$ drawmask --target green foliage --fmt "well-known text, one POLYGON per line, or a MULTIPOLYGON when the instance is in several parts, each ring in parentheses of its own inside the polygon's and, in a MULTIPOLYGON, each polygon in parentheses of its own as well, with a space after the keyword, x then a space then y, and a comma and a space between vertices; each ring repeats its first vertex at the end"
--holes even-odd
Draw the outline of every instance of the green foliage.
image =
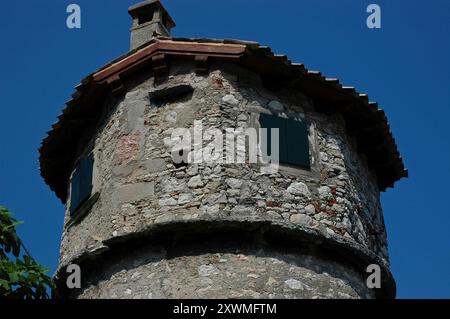
POLYGON ((23 245, 16 232, 16 226, 22 223, 14 219, 11 212, 0 206, 0 298, 19 299, 49 299, 48 289, 53 287, 53 282, 46 274, 48 270, 39 265, 29 254, 26 250, 22 250, 23 245))

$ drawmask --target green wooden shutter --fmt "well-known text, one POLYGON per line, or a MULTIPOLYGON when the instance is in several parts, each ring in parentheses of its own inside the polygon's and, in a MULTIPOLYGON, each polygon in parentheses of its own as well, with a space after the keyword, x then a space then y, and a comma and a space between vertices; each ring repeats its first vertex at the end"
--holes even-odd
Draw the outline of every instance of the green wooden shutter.
POLYGON ((281 118, 275 116, 269 115, 262 113, 260 116, 260 123, 261 127, 267 129, 267 140, 261 142, 267 145, 267 155, 271 157, 272 151, 272 146, 271 142, 272 134, 271 129, 275 128, 279 128, 279 162, 285 162, 288 158, 288 142, 286 134, 287 133, 287 129, 285 121, 281 118))
POLYGON ((262 141, 263 145, 267 145, 267 153, 270 157, 272 148, 271 143, 271 128, 279 128, 279 151, 280 163, 290 164, 303 167, 309 169, 310 167, 308 132, 307 123, 289 119, 285 119, 278 117, 262 113, 260 116, 260 126, 267 129, 267 141, 262 141))
MULTIPOLYGON (((274 128, 279 128, 279 134, 280 140, 283 140, 282 136, 284 131, 282 125, 280 128, 280 123, 277 119, 279 118, 273 116, 262 113, 260 116, 260 124, 262 128, 266 128, 267 130, 267 139, 266 141, 262 141, 267 148, 267 155, 271 157, 272 151, 272 143, 271 145, 272 134, 271 129, 274 128)), ((280 146, 279 149, 280 157, 282 157, 282 149, 280 146)))
POLYGON ((286 120, 286 136, 288 141, 287 145, 287 163, 288 163, 310 169, 309 145, 308 134, 308 128, 306 123, 292 120, 286 120))
POLYGON ((79 195, 80 175, 80 171, 79 167, 77 167, 72 176, 71 185, 71 201, 70 212, 72 215, 78 206, 79 200, 79 195))
POLYGON ((273 116, 275 124, 272 128, 278 128, 279 130, 279 162, 282 163, 286 163, 288 159, 288 154, 289 142, 287 134, 287 125, 286 120, 278 117, 273 116))
POLYGON ((92 189, 92 177, 93 163, 93 159, 92 154, 87 157, 82 159, 81 164, 81 171, 80 196, 80 203, 84 202, 86 200, 90 197, 92 189))
POLYGON ((93 156, 91 153, 89 156, 81 158, 73 175, 71 185, 71 206, 70 211, 72 215, 76 212, 77 208, 79 208, 84 202, 90 198, 92 190, 92 182, 93 160, 93 156))

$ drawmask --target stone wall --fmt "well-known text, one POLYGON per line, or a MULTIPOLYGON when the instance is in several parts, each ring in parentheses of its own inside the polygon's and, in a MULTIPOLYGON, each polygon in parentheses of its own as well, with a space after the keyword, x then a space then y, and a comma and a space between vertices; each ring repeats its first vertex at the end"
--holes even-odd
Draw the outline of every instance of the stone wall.
POLYGON ((374 298, 374 292, 367 288, 357 272, 351 268, 341 264, 309 255, 278 251, 263 245, 233 242, 211 244, 207 239, 208 244, 196 245, 182 244, 174 251, 164 246, 153 245, 149 246, 145 245, 104 258, 91 269, 85 283, 86 289, 74 294, 73 297, 89 299, 102 298, 152 299, 169 298, 247 298, 279 299, 284 298, 338 298, 342 299, 359 298, 374 298))
MULTIPOLYGON (((94 192, 99 195, 92 208, 82 219, 72 222, 67 211, 62 243, 60 264, 61 268, 87 254, 96 255, 108 249, 107 241, 143 233, 173 223, 190 223, 203 221, 232 222, 264 222, 296 229, 311 229, 329 239, 343 240, 355 246, 373 253, 388 266, 387 243, 376 178, 369 170, 365 158, 358 154, 352 139, 345 134, 345 123, 339 115, 327 116, 314 111, 313 102, 301 94, 288 89, 273 93, 263 87, 258 76, 236 66, 223 64, 213 65, 208 75, 199 76, 192 72, 193 66, 186 62, 172 64, 169 80, 155 85, 152 75, 143 73, 132 82, 125 83, 128 91, 123 98, 111 98, 107 103, 104 117, 92 142, 95 157, 94 192), (279 172, 271 175, 262 174, 259 165, 206 163, 175 166, 170 153, 171 146, 177 141, 170 138, 172 131, 180 127, 191 128, 195 120, 202 120, 203 127, 241 128, 242 132, 248 127, 258 127, 258 115, 263 112, 311 122, 309 136, 312 167, 308 170, 290 167, 281 167, 279 172), (189 84, 194 88, 193 92, 171 100, 159 107, 152 106, 148 94, 178 84, 189 84)), ((316 277, 318 283, 323 281, 323 270, 313 269, 313 264, 329 267, 311 255, 306 259, 311 261, 304 270, 301 265, 291 266, 281 254, 273 260, 267 256, 239 259, 240 254, 225 253, 197 255, 186 261, 182 255, 167 263, 150 262, 111 277, 111 283, 105 282, 86 291, 85 296, 128 297, 117 290, 106 291, 101 287, 112 286, 124 278, 131 281, 136 272, 170 282, 182 277, 181 265, 187 261, 195 286, 178 293, 173 282, 150 291, 155 296, 202 296, 195 283, 205 282, 218 289, 217 296, 227 296, 220 283, 226 281, 227 273, 236 273, 239 267, 254 268, 257 276, 262 276, 260 286, 271 278, 263 272, 278 267, 280 272, 293 266, 292 274, 306 272, 299 277, 316 277), (179 275, 157 271, 162 266, 180 268, 179 275), (201 275, 201 269, 215 271, 219 275, 216 279, 201 275), (207 259, 216 258, 229 261, 208 267, 207 259)), ((262 297, 279 296, 298 297, 298 290, 304 291, 304 296, 328 296, 325 291, 314 293, 306 289, 287 289, 305 285, 292 278, 274 273, 277 288, 249 290, 262 297)), ((366 292, 357 294, 355 288, 341 290, 342 296, 367 296, 366 292)), ((340 285, 340 278, 331 276, 328 286, 340 285)), ((113 274, 115 266, 105 265, 108 273, 113 274)), ((132 297, 146 297, 138 290, 132 297)), ((248 297, 244 291, 235 293, 248 297)), ((250 270, 241 275, 252 275, 250 270)), ((138 280, 136 286, 145 285, 138 280)), ((137 259, 148 258, 141 254, 137 259)), ((303 258, 291 257, 298 261, 303 258)))

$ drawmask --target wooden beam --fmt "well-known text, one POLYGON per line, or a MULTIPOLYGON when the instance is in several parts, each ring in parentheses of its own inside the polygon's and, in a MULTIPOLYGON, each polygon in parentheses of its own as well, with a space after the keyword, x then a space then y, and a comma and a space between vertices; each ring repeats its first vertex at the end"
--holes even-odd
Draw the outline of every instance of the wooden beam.
POLYGON ((159 41, 142 49, 94 74, 93 78, 95 82, 103 82, 113 75, 120 74, 128 70, 141 66, 142 64, 152 60, 153 56, 161 54, 167 55, 190 56, 194 57, 201 55, 210 57, 239 59, 246 51, 246 45, 230 44, 202 43, 176 42, 172 41, 159 41))

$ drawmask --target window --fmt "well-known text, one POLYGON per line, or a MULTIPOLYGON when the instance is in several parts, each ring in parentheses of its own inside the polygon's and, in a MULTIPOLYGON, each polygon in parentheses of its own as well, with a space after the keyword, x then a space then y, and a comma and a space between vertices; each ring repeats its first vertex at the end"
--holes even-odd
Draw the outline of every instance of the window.
POLYGON ((267 155, 271 156, 271 128, 279 128, 279 162, 281 163, 299 166, 306 169, 310 169, 309 145, 308 136, 308 125, 303 121, 301 122, 290 119, 286 119, 261 113, 260 116, 260 122, 261 128, 267 128, 267 141, 261 143, 267 143, 267 155))
POLYGON ((70 212, 72 216, 76 215, 77 209, 89 199, 91 195, 92 189, 92 183, 93 161, 93 155, 92 153, 87 156, 81 158, 78 163, 72 176, 71 185, 71 201, 70 212))
POLYGON ((160 89, 150 92, 150 100, 151 104, 157 107, 161 107, 165 105, 165 104, 191 99, 193 94, 194 88, 190 85, 184 84, 180 84, 174 86, 164 87, 160 89))
POLYGON ((154 12, 150 12, 150 13, 143 14, 138 16, 138 25, 140 25, 149 22, 153 20, 154 12))

